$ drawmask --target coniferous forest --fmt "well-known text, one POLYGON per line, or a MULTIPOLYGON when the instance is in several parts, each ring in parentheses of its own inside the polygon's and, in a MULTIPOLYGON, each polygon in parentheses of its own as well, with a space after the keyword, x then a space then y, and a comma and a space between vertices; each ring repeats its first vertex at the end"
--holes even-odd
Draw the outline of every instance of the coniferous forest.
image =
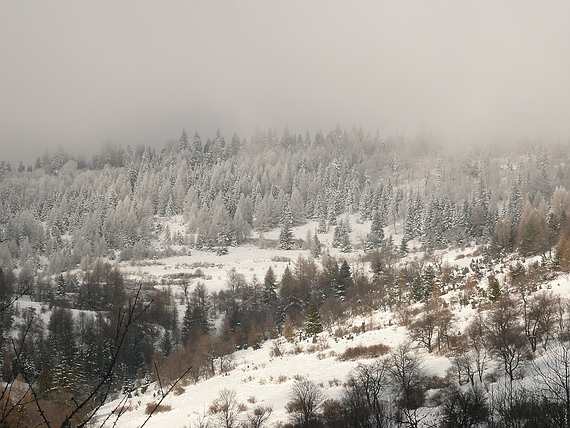
MULTIPOLYGON (((278 338, 315 337, 324 330, 334 331, 336 320, 377 311, 391 311, 394 323, 406 326, 411 342, 405 348, 375 350, 376 363, 359 365, 346 381, 342 398, 325 400, 315 384, 300 380, 295 384, 287 411, 292 415, 291 426, 420 426, 428 420, 439 426, 566 426, 570 420, 569 382, 559 371, 568 365, 568 300, 543 289, 542 284, 570 270, 570 163, 566 144, 531 142, 509 146, 454 147, 440 143, 426 131, 413 138, 398 136, 383 138, 358 128, 295 135, 289 132, 258 131, 251 138, 183 134, 162 148, 107 146, 90 159, 60 150, 37 158, 33 165, 0 163, 0 264, 2 404, 4 424, 71 426, 84 424, 108 398, 143 393, 151 382, 198 382, 231 369, 231 353, 278 338), (202 282, 200 269, 159 284, 129 278, 121 269, 178 255, 191 257, 193 251, 211 251, 222 263, 229 250, 243 245, 309 252, 291 261, 280 276, 269 267, 263 278, 250 279, 232 269, 222 291, 210 291, 202 282), (446 379, 426 375, 410 345, 447 356, 453 364, 446 379), (469 266, 461 268, 442 261, 441 250, 466 249, 473 252, 469 266), (460 332, 454 307, 476 308, 478 315, 460 332), (319 225, 303 238, 295 237, 292 229, 312 221, 319 225), (506 387, 492 394, 483 387, 495 377, 505 380, 506 387), (529 386, 518 381, 533 370, 539 380, 529 386), (167 219, 181 218, 183 230, 170 231, 167 219), (360 224, 368 231, 352 240, 349 231, 360 224), (279 228, 277 240, 264 240, 263 233, 279 228), (331 232, 331 246, 321 244, 319 235, 331 232), (428 419, 417 409, 438 408, 428 419), (308 394, 315 400, 310 409, 302 401, 308 394), (358 265, 349 256, 360 253, 358 265)), ((260 427, 267 411, 257 419, 260 427)))
POLYGON ((56 2, 0 1, 0 428, 570 428, 570 48, 570 1, 329 1, 90 1, 60 0, 56 2))

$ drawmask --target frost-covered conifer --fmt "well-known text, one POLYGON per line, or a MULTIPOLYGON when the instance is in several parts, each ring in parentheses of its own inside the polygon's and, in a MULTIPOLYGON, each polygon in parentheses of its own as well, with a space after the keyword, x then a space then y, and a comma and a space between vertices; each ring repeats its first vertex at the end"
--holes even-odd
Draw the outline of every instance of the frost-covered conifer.
POLYGON ((181 151, 188 150, 189 146, 188 141, 188 137, 185 131, 184 129, 178 141, 178 150, 181 151))
POLYGON ((313 241, 311 245, 311 255, 316 259, 320 258, 322 251, 322 245, 318 237, 317 233, 316 232, 313 236, 313 241))
POLYGON ((292 230, 292 217, 290 209, 288 203, 285 208, 285 212, 281 224, 281 228, 279 236, 278 244, 278 248, 285 250, 290 250, 294 248, 295 244, 293 235, 292 230))
POLYGON ((370 233, 366 236, 365 248, 366 252, 371 252, 380 247, 381 244, 384 238, 384 233, 382 221, 382 217, 379 210, 374 210, 371 227, 370 233))
POLYGON ((340 298, 340 299, 344 299, 346 295, 347 288, 353 285, 354 283, 351 271, 349 266, 345 259, 340 267, 335 285, 336 285, 336 296, 340 298))

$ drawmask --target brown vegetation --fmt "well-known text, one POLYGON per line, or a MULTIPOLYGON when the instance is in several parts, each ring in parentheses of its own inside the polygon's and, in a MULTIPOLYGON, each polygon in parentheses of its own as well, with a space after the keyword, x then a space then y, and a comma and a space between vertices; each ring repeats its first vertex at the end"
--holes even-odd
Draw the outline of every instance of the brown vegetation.
POLYGON ((386 345, 380 343, 368 346, 361 345, 354 347, 348 347, 343 353, 338 356, 338 360, 342 361, 346 361, 359 359, 366 358, 376 358, 383 355, 387 354, 389 352, 390 348, 386 345))

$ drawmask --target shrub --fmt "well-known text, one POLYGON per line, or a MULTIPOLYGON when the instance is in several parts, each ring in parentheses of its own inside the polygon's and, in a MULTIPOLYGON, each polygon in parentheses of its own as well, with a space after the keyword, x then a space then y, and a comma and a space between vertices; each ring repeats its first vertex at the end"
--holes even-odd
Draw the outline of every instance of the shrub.
POLYGON ((158 405, 158 403, 156 402, 151 402, 146 405, 145 412, 148 415, 162 412, 166 412, 172 410, 172 406, 163 404, 158 405))
POLYGON ((361 345, 354 347, 350 347, 345 350, 342 354, 338 356, 338 360, 343 361, 353 360, 363 358, 375 358, 379 356, 384 355, 388 353, 390 349, 387 345, 381 344, 373 344, 375 345, 365 346, 361 345))

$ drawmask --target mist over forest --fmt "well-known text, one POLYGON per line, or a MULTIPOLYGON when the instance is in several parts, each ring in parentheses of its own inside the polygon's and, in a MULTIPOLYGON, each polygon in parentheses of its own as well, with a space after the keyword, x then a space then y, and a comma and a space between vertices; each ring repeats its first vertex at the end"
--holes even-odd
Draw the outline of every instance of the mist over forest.
POLYGON ((483 139, 530 139, 567 141, 570 131, 566 112, 570 109, 569 52, 570 33, 566 18, 570 13, 568 2, 557 0, 545 5, 530 1, 485 2, 476 4, 446 0, 430 2, 364 2, 356 6, 336 1, 272 4, 258 0, 216 3, 174 1, 168 8, 148 0, 118 4, 106 1, 86 5, 66 0, 57 5, 10 2, 2 6, 0 33, 3 66, 0 70, 0 148, 2 160, 28 163, 60 146, 66 151, 95 153, 99 144, 110 142, 124 146, 151 145, 158 149, 166 140, 176 140, 182 128, 213 138, 218 127, 228 139, 234 131, 247 139, 258 129, 301 133, 360 127, 386 138, 399 133, 413 137, 424 127, 451 144, 462 145, 483 139))
POLYGON ((557 0, 544 4, 530 1, 472 2, 437 0, 426 2, 269 2, 99 1, 88 4, 66 0, 56 3, 0 2, 0 359, 0 427, 28 427, 341 428, 493 428, 570 427, 570 85, 570 3, 557 0))

